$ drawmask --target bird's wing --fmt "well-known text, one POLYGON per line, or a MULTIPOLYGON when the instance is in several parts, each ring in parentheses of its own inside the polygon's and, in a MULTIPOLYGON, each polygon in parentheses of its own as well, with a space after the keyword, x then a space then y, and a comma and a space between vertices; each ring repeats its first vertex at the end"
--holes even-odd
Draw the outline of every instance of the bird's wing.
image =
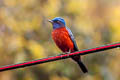
POLYGON ((67 27, 66 28, 72 41, 74 45, 74 50, 77 51, 78 51, 78 48, 75 40, 71 30, 67 27))

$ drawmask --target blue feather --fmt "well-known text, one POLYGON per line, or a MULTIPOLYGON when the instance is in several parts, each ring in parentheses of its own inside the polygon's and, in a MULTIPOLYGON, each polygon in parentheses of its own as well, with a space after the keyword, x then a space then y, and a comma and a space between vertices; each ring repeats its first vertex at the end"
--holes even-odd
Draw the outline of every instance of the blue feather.
POLYGON ((65 22, 63 18, 59 17, 57 17, 51 20, 53 21, 52 25, 53 23, 53 29, 61 28, 62 27, 66 27, 67 30, 72 41, 74 45, 74 51, 78 51, 78 48, 76 42, 72 33, 70 29, 67 27, 65 22), (61 23, 56 22, 59 21, 61 23))
POLYGON ((59 17, 57 17, 51 20, 54 22, 52 22, 53 28, 54 29, 60 28, 61 27, 65 27, 66 24, 63 18, 59 17), (59 20, 60 23, 58 23, 59 20))
POLYGON ((78 51, 78 48, 75 40, 71 30, 67 27, 66 28, 72 41, 74 45, 74 51, 78 51))

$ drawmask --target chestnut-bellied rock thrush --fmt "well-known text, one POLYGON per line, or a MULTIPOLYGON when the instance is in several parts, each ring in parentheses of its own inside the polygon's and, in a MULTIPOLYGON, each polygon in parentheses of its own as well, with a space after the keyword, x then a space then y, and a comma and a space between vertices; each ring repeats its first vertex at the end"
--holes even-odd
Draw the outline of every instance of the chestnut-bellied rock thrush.
MULTIPOLYGON (((69 53, 73 52, 78 51, 78 48, 76 42, 72 33, 70 29, 67 27, 65 22, 63 18, 59 17, 57 17, 51 20, 47 20, 51 23, 52 23, 53 29, 52 33, 52 37, 54 41, 59 48, 60 49, 65 53, 69 53)), ((78 64, 83 72, 85 73, 89 71, 87 69, 81 60, 81 57, 79 56, 75 56, 71 58, 74 60, 77 64, 78 62, 78 64)))

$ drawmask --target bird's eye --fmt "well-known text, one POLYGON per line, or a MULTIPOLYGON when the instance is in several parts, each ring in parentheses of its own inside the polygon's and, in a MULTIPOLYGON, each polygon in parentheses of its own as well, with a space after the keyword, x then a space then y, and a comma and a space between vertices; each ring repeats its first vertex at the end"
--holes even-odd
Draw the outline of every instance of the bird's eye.
POLYGON ((59 23, 61 22, 59 21, 55 21, 59 23))

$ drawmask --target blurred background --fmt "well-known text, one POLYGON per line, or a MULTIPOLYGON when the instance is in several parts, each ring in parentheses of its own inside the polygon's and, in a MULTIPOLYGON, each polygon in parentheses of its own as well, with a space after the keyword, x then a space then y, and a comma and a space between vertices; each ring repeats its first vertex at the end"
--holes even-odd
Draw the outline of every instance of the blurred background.
MULTIPOLYGON (((75 37, 77 43, 80 50, 82 49, 93 48, 97 46, 112 43, 119 42, 120 40, 119 35, 120 37, 120 0, 0 0, 0 66, 22 62, 28 61, 30 60, 42 58, 55 55, 62 53, 56 46, 54 42, 52 41, 51 37, 52 25, 46 21, 48 20, 46 19, 51 19, 55 17, 62 17, 66 20, 67 25, 72 31, 75 37)), ((96 53, 98 54, 91 54, 83 56, 83 61, 86 65, 88 67, 89 73, 87 74, 83 74, 77 65, 70 59, 62 60, 43 64, 29 67, 20 69, 2 72, 0 74, 0 80, 120 80, 120 57, 119 59, 120 53, 120 49, 113 49, 107 51, 96 53)))

